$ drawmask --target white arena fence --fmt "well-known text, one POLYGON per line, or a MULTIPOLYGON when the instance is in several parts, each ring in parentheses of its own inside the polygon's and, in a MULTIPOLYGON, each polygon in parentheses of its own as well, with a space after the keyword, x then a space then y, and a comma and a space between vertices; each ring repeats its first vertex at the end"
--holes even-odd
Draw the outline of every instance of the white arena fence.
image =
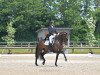
MULTIPOLYGON (((20 49, 25 50, 23 49, 28 49, 32 50, 36 48, 36 43, 38 42, 15 42, 12 46, 8 46, 6 42, 0 42, 0 49, 4 50, 5 48, 5 50, 16 49, 20 49)), ((95 44, 94 46, 90 47, 89 46, 87 42, 79 42, 81 43, 77 42, 79 43, 75 42, 71 42, 69 48, 66 44, 64 47, 64 49, 72 49, 72 52, 74 52, 74 49, 92 49, 90 50, 96 49, 100 49, 100 43, 95 44)))
MULTIPOLYGON (((0 42, 0 47, 35 47, 37 43, 36 41, 32 42, 13 42, 15 43, 9 42, 10 43, 14 44, 10 46, 8 46, 6 42, 0 42)), ((88 42, 84 41, 86 42, 80 42, 70 41, 69 46, 70 47, 89 47, 89 46, 88 42)), ((100 42, 98 42, 93 44, 95 45, 92 47, 100 47, 100 42)), ((67 45, 66 44, 66 46, 67 46, 67 45)))

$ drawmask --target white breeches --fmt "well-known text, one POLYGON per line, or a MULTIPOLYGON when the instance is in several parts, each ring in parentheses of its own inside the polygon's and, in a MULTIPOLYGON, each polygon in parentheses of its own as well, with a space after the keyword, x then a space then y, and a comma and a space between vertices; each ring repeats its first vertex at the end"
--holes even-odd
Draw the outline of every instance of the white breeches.
POLYGON ((52 39, 57 35, 55 34, 51 35, 49 38, 49 42, 52 43, 53 43, 54 40, 52 39))

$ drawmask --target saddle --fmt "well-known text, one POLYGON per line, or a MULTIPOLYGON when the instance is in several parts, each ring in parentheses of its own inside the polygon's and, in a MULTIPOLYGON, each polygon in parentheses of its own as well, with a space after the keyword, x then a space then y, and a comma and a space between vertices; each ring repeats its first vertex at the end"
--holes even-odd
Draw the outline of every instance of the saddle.
POLYGON ((47 35, 44 40, 45 43, 43 44, 47 45, 51 45, 49 46, 53 45, 54 41, 54 38, 52 38, 53 40, 51 44, 49 38, 51 35, 47 35))
POLYGON ((44 43, 47 47, 48 45, 48 52, 53 52, 53 51, 52 47, 53 43, 50 43, 49 38, 51 35, 48 34, 45 38, 44 41, 44 43))

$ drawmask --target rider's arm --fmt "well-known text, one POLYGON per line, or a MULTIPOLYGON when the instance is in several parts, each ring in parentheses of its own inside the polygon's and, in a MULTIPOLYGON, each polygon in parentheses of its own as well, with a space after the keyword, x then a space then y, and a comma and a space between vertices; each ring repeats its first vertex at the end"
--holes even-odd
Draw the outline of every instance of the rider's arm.
POLYGON ((51 26, 48 27, 49 34, 53 34, 53 30, 51 26))

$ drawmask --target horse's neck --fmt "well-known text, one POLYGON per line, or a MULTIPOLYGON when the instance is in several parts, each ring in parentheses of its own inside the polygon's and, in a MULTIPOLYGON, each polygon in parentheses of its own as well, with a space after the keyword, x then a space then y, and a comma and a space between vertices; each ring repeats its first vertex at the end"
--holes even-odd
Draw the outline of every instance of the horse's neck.
POLYGON ((55 39, 55 41, 58 41, 62 46, 63 43, 60 37, 61 36, 56 36, 55 39))

